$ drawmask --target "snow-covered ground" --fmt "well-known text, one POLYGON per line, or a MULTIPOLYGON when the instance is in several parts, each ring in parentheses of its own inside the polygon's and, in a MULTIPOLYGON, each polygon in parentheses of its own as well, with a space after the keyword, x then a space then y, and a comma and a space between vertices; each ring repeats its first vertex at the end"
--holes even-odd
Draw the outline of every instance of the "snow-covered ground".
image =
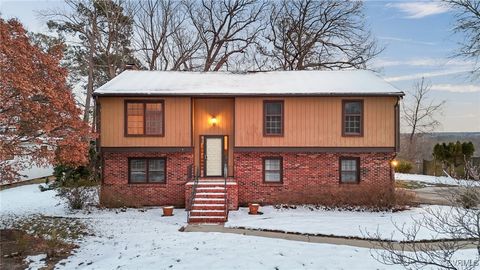
MULTIPOLYGON (((175 209, 174 217, 162 217, 161 208, 128 209, 124 212, 116 210, 94 210, 89 214, 83 212, 69 213, 64 204, 55 195, 55 191, 39 192, 37 185, 29 185, 0 191, 0 219, 14 214, 18 216, 34 214, 39 214, 80 218, 93 230, 94 236, 87 236, 79 242, 79 247, 74 254, 57 265, 57 269, 276 269, 400 269, 402 268, 382 265, 371 257, 369 249, 338 245, 309 243, 232 234, 189 232, 180 232, 179 228, 186 224, 186 212, 182 209, 175 209)), ((349 212, 314 212, 299 209, 298 211, 279 211, 277 220, 269 220, 286 229, 288 222, 298 224, 299 220, 295 219, 294 213, 304 216, 305 227, 324 227, 323 232, 328 233, 327 227, 332 229, 331 233, 342 233, 336 227, 349 226, 353 228, 364 225, 376 230, 376 223, 383 225, 391 214, 374 213, 368 214, 349 212), (312 218, 307 220, 307 213, 312 218), (333 218, 328 220, 329 215, 333 218)), ((261 208, 265 215, 256 217, 248 216, 243 208, 238 212, 231 212, 230 218, 231 222, 242 220, 246 223, 273 215, 276 210, 265 208, 261 208)))
POLYGON ((444 176, 433 176, 427 175, 413 174, 395 173, 395 180, 410 181, 416 181, 431 184, 440 184, 456 186, 473 186, 478 187, 480 186, 480 182, 479 181, 467 180, 461 179, 463 180, 458 180, 450 177, 444 176))
MULTIPOLYGON (((432 208, 443 211, 447 211, 451 207, 443 206, 426 206, 405 211, 395 212, 355 212, 351 211, 313 210, 307 206, 304 207, 300 206, 295 209, 277 209, 271 206, 266 206, 259 209, 264 214, 253 216, 248 214, 248 208, 241 208, 237 211, 230 211, 229 216, 229 221, 224 225, 227 227, 241 227, 257 229, 278 230, 289 232, 359 237, 365 238, 370 234, 378 232, 385 239, 405 240, 395 227, 394 223, 401 227, 403 224, 410 225, 413 223, 413 219, 419 219, 424 215, 427 208, 432 208)), ((429 239, 442 238, 442 236, 428 230, 424 229, 419 231, 418 239, 429 239)))

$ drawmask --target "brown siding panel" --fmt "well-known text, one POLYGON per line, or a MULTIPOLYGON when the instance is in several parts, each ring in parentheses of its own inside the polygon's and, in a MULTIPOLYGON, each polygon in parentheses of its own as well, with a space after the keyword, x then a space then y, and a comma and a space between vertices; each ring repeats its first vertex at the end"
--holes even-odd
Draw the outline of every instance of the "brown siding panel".
MULTIPOLYGON (((154 136, 130 137, 126 137, 124 133, 125 117, 124 107, 125 98, 117 97, 100 97, 98 100, 102 107, 101 114, 101 147, 108 147, 187 147, 191 146, 190 124, 191 120, 190 115, 190 97, 171 97, 163 98, 165 106, 164 125, 165 133, 164 137, 154 136)), ((145 98, 137 98, 140 100, 149 100, 145 98)), ((126 98, 129 100, 136 100, 133 98, 126 98)))
POLYGON ((348 97, 284 97, 284 137, 263 137, 263 97, 236 97, 235 114, 236 119, 235 134, 235 147, 270 147, 274 146, 293 147, 383 147, 395 147, 395 137, 394 108, 396 97, 362 97, 364 104, 363 137, 342 137, 342 100, 349 99, 348 97))

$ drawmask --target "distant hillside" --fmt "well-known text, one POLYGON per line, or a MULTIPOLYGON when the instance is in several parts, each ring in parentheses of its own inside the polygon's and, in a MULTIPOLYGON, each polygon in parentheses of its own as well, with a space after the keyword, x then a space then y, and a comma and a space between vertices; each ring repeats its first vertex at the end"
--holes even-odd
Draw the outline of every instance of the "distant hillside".
MULTIPOLYGON (((432 159, 432 154, 433 148, 436 143, 444 143, 460 141, 462 142, 466 141, 470 141, 474 144, 475 150, 474 156, 480 156, 480 132, 436 132, 432 133, 423 134, 418 140, 418 149, 421 154, 420 158, 430 160, 432 159)), ((409 134, 401 133, 401 146, 400 157, 405 156, 403 152, 406 151, 405 147, 408 143, 409 134)))

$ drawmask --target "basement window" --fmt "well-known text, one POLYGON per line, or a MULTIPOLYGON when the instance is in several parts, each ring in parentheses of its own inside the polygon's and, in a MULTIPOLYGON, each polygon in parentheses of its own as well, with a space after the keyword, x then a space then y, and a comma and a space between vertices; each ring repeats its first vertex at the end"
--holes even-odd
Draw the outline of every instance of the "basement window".
POLYGON ((263 159, 263 176, 264 182, 269 183, 282 183, 283 181, 283 161, 281 157, 268 157, 263 159))
POLYGON ((360 180, 360 158, 356 157, 341 157, 340 160, 340 183, 358 183, 360 180))
POLYGON ((166 158, 145 158, 141 159, 137 158, 129 158, 129 183, 166 183, 166 158))

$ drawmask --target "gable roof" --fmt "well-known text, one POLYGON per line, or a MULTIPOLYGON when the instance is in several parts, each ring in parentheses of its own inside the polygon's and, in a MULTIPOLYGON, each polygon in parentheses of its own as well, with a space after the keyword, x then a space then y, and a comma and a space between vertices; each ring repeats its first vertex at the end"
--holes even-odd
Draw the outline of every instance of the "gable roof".
POLYGON ((170 95, 177 96, 249 96, 253 95, 274 96, 331 95, 353 96, 366 95, 382 95, 403 96, 404 93, 387 82, 372 71, 362 70, 324 71, 279 71, 248 73, 210 72, 153 71, 127 70, 94 91, 94 95, 99 96, 166 96, 170 95))

